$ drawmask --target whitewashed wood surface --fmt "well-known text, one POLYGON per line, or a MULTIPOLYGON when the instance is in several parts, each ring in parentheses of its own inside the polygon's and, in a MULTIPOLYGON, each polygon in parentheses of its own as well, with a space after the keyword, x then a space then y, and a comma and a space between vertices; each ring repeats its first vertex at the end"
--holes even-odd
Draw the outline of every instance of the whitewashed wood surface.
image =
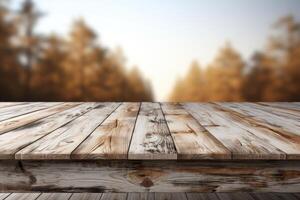
POLYGON ((80 160, 91 159, 112 160, 116 159, 141 160, 284 160, 300 160, 300 103, 268 103, 264 102, 252 103, 159 103, 144 102, 140 103, 114 102, 109 103, 87 102, 3 102, 0 105, 0 159, 35 160, 62 160, 73 159, 80 160))

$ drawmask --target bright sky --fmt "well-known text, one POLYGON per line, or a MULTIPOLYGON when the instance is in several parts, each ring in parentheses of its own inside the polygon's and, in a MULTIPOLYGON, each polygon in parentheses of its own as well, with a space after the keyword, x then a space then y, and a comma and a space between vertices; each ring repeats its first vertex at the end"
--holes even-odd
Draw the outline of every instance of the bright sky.
MULTIPOLYGON (((145 77, 151 80, 157 100, 161 101, 166 100, 178 76, 182 76, 186 71, 193 60, 197 60, 200 64, 205 65, 212 61, 218 50, 226 41, 230 41, 233 45, 242 55, 246 60, 256 50, 263 49, 266 43, 266 39, 270 32, 271 25, 281 16, 292 14, 299 20, 300 16, 300 0, 50 0, 36 0, 39 9, 47 15, 39 22, 38 31, 46 33, 53 32, 64 34, 68 33, 72 20, 82 17, 98 32, 102 44, 112 49, 121 46, 127 58, 127 66, 137 65, 145 77)), ((15 0, 13 4, 18 5, 21 0, 15 0)))

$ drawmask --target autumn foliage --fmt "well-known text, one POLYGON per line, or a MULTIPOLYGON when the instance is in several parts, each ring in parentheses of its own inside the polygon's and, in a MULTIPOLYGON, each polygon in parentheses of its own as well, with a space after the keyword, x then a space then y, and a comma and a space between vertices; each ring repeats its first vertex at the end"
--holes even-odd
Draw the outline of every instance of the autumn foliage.
POLYGON ((220 49, 214 61, 206 67, 202 67, 196 62, 192 63, 186 75, 178 80, 170 96, 170 101, 300 101, 300 23, 296 21, 291 15, 280 19, 274 26, 274 34, 269 38, 265 52, 255 52, 250 61, 243 60, 240 54, 228 43, 220 49))
MULTIPOLYGON (((35 29, 44 14, 36 8, 32 0, 24 0, 21 9, 13 12, 8 1, 0 1, 0 101, 153 101, 153 96, 150 81, 143 78, 137 67, 133 67, 129 72, 126 67, 124 55, 121 49, 113 51, 102 45, 95 31, 81 18, 74 21, 67 36, 63 37, 55 34, 43 35, 36 33, 35 29)), ((169 101, 300 101, 300 24, 291 16, 287 16, 278 20, 274 25, 274 33, 268 40, 266 44, 267 48, 263 51, 255 52, 250 60, 244 60, 236 49, 228 41, 219 51, 215 59, 207 66, 202 66, 196 61, 192 62, 190 68, 185 76, 179 78, 169 96, 169 101)))
POLYGON ((125 69, 125 60, 121 49, 112 51, 101 45, 95 32, 86 23, 83 19, 79 19, 74 22, 67 37, 63 37, 54 34, 48 35, 40 35, 35 32, 35 27, 43 13, 37 10, 33 2, 29 0, 25 0, 22 5, 20 10, 13 12, 9 9, 8 2, 4 1, 0 1, 0 89, 0 101, 107 101, 151 101, 153 97, 151 89, 150 82, 144 79, 136 66, 130 72, 125 69))

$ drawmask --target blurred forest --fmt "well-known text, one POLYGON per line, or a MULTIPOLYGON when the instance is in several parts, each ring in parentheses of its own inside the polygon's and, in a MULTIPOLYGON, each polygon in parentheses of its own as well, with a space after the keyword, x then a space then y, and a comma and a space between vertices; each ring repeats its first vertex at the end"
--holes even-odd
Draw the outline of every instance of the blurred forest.
POLYGON ((29 0, 24 0, 19 10, 12 10, 10 6, 10 2, 5 0, 0 0, 0 101, 151 101, 153 97, 150 82, 143 78, 137 67, 133 68, 130 72, 125 69, 125 59, 120 48, 115 53, 104 47, 98 42, 96 33, 87 25, 83 19, 76 20, 72 26, 67 39, 55 34, 47 35, 43 35, 36 33, 35 28, 43 13, 37 9, 33 1, 29 0))
POLYGON ((300 101, 300 23, 296 21, 292 16, 285 16, 278 20, 273 27, 273 33, 268 40, 266 50, 262 52, 255 52, 249 62, 243 60, 240 54, 234 49, 230 43, 226 43, 219 51, 216 57, 212 63, 205 67, 201 67, 196 61, 192 62, 188 72, 185 76, 178 79, 174 88, 170 96, 170 101, 300 101))
MULTIPOLYGON (((93 29, 82 19, 74 21, 67 37, 53 34, 43 36, 35 31, 36 26, 43 16, 43 12, 38 10, 32 0, 24 0, 19 10, 12 10, 9 0, 0 0, 0 101, 153 101, 153 95, 150 81, 145 79, 136 67, 129 71, 126 69, 124 56, 121 49, 112 51, 102 45, 93 29)), ((185 76, 178 79, 169 97, 169 101, 300 101, 300 23, 291 16, 284 16, 273 25, 273 33, 267 41, 267 48, 260 52, 255 52, 250 60, 245 61, 229 42, 221 48, 213 62, 207 66, 201 66, 196 61, 192 62, 189 71, 185 76)))

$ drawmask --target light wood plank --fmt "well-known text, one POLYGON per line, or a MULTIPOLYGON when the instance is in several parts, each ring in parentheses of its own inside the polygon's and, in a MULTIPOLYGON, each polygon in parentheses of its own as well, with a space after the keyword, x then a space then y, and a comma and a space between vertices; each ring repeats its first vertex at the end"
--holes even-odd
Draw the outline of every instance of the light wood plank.
POLYGON ((231 120, 227 113, 224 112, 217 109, 214 105, 206 103, 199 104, 195 103, 187 103, 183 105, 199 122, 199 123, 213 135, 229 149, 232 153, 233 159, 286 159, 286 154, 277 148, 272 145, 267 141, 263 139, 243 128, 238 125, 235 121, 231 120))
MULTIPOLYGON (((73 194, 69 193, 44 193, 40 195, 37 199, 38 200, 68 200, 71 196, 73 194)), ((33 198, 32 200, 34 200, 33 198)))
POLYGON ((146 192, 144 193, 128 193, 127 200, 155 200, 155 194, 153 193, 146 192))
POLYGON ((165 120, 159 103, 142 103, 138 117, 130 146, 128 157, 130 159, 140 159, 144 160, 149 159, 177 159, 177 155, 173 141, 165 120))
POLYGON ((262 109, 272 113, 279 116, 284 117, 291 118, 295 120, 299 120, 300 118, 300 111, 296 111, 288 109, 286 109, 279 107, 274 106, 271 104, 259 103, 254 104, 257 105, 259 109, 262 109))
POLYGON ((102 195, 102 193, 73 193, 70 199, 68 200, 100 200, 100 199, 102 195))
POLYGON ((127 154, 135 123, 138 112, 139 111, 140 103, 124 103, 119 107, 97 128, 93 132, 72 154, 71 157, 74 159, 127 159, 127 154))
POLYGON ((188 200, 219 200, 219 199, 215 193, 187 193, 187 196, 188 200))
POLYGON ((0 159, 14 159, 14 154, 26 146, 34 142, 60 127, 66 124, 99 105, 98 103, 86 103, 67 110, 48 117, 29 124, 19 128, 0 135, 0 159))
POLYGON ((49 108, 31 113, 26 114, 16 117, 6 120, 0 122, 0 135, 4 133, 15 129, 28 124, 36 121, 54 114, 68 109, 75 106, 79 105, 81 103, 66 103, 58 105, 49 108))
POLYGON ((192 117, 181 105, 177 104, 167 103, 162 103, 162 109, 164 114, 171 133, 175 143, 178 155, 178 159, 231 159, 231 154, 228 149, 223 145, 192 117))
POLYGON ((222 106, 247 115, 252 117, 252 118, 256 120, 256 123, 287 135, 295 135, 300 136, 300 125, 299 121, 295 121, 289 118, 284 117, 280 117, 280 116, 272 114, 272 113, 257 109, 254 104, 248 103, 223 103, 222 106))
POLYGON ((5 200, 33 200, 37 199, 40 195, 40 193, 12 193, 12 194, 8 196, 5 200))
POLYGON ((259 102, 260 104, 267 105, 273 107, 281 108, 281 109, 294 111, 299 112, 300 112, 300 105, 298 103, 296 104, 285 102, 259 102))
POLYGON ((11 194, 9 193, 0 193, 0 200, 3 200, 11 194))
POLYGON ((218 103, 219 107, 218 108, 227 114, 226 118, 234 121, 237 125, 258 137, 262 138, 265 141, 270 144, 271 144, 287 154, 287 159, 300 159, 300 137, 297 135, 288 133, 284 131, 276 130, 276 128, 270 128, 267 124, 256 119, 256 116, 244 110, 239 109, 236 104, 226 103, 218 103))
POLYGON ((22 115, 40 110, 45 109, 49 107, 57 105, 62 103, 52 103, 54 102, 46 103, 42 103, 38 102, 36 103, 32 103, 19 105, 11 107, 8 107, 0 109, 0 121, 6 120, 8 119, 22 115))
POLYGON ((9 107, 17 105, 25 104, 25 102, 0 102, 0 108, 9 107))
POLYGON ((248 193, 236 192, 238 193, 219 193, 215 194, 219 197, 220 200, 256 200, 248 193))
POLYGON ((127 198, 127 193, 104 193, 101 198, 101 200, 126 200, 127 198))
POLYGON ((16 153, 16 159, 50 159, 54 160, 59 159, 70 159, 71 154, 79 144, 80 144, 109 116, 120 104, 118 103, 103 103, 100 104, 92 110, 86 113, 69 123, 57 129, 51 133, 47 135, 41 139, 28 146, 16 153))

